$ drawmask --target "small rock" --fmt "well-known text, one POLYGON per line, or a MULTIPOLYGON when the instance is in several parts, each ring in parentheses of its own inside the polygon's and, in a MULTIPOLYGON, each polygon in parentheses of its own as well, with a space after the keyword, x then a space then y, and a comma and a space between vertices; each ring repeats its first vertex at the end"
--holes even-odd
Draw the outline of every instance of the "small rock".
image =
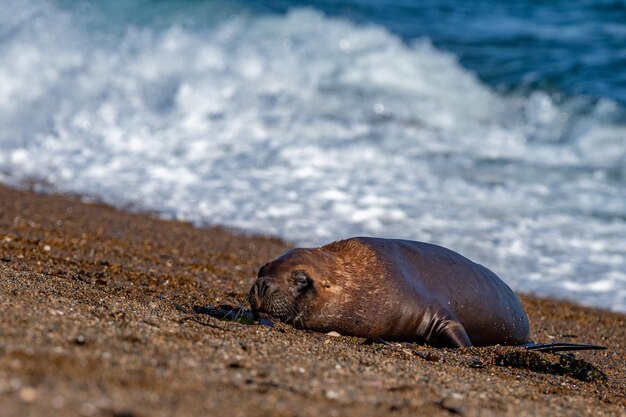
POLYGON ((184 364, 190 367, 195 368, 198 366, 198 362, 195 360, 191 358, 187 358, 183 359, 183 361, 184 364))
POLYGON ((37 392, 34 388, 30 387, 25 387, 19 391, 19 396, 22 401, 25 402, 29 403, 34 401, 35 400, 37 396, 37 392))
POLYGON ((444 398, 441 403, 442 407, 447 410, 455 414, 463 414, 462 411, 464 407, 465 403, 463 400, 463 395, 459 393, 452 393, 444 398))
POLYGON ((342 396, 342 395, 339 391, 333 390, 326 390, 325 389, 324 394, 327 399, 336 400, 340 399, 342 396))
POLYGON ((485 367, 484 363, 479 359, 472 359, 467 363, 469 367, 479 369, 481 369, 485 367))
POLYGON ((91 403, 82 403, 79 409, 80 414, 87 417, 92 416, 98 411, 98 409, 96 405, 91 403))
POLYGON ((51 246, 49 245, 45 245, 43 248, 44 251, 49 252, 51 251, 51 246))
POLYGON ((65 400, 62 396, 58 395, 56 396, 54 396, 51 400, 51 404, 53 408, 57 409, 61 408, 65 404, 65 400))
POLYGON ((335 331, 331 331, 327 333, 327 336, 336 337, 341 337, 341 334, 335 331))
POLYGON ((423 359, 432 362, 441 362, 442 360, 440 356, 435 353, 431 352, 422 353, 424 352, 420 352, 416 354, 423 359))
POLYGON ((9 382, 9 386, 11 390, 15 391, 21 388, 22 386, 22 381, 18 378, 12 378, 9 382))

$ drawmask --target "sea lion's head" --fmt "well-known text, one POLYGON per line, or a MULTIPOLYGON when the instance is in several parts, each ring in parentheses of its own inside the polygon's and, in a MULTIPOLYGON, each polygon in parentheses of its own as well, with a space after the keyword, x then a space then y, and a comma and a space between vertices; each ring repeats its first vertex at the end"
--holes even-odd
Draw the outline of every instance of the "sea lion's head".
POLYGON ((248 300, 255 318, 263 318, 279 320, 301 328, 317 327, 312 321, 319 319, 319 312, 323 310, 329 298, 329 292, 337 288, 327 266, 333 261, 327 259, 328 255, 314 249, 294 249, 260 268, 257 279, 248 293, 248 300))

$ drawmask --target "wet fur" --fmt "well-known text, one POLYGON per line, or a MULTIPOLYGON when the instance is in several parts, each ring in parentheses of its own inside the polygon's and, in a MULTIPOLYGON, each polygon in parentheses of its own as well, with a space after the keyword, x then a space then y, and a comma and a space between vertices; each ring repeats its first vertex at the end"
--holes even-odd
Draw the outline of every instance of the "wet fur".
POLYGON ((460 311, 477 344, 520 344, 528 342, 528 320, 519 300, 507 286, 489 270, 445 248, 418 242, 365 238, 355 238, 331 243, 319 248, 292 250, 261 268, 257 282, 269 281, 274 289, 263 297, 253 285, 248 297, 252 310, 306 329, 323 332, 334 330, 343 334, 363 337, 428 343, 437 346, 468 346, 472 345, 464 327, 456 316, 451 301, 460 311), (293 272, 303 270, 311 277, 311 287, 301 292, 294 290, 293 272), (518 314, 513 321, 501 317, 513 317, 508 310, 518 314))

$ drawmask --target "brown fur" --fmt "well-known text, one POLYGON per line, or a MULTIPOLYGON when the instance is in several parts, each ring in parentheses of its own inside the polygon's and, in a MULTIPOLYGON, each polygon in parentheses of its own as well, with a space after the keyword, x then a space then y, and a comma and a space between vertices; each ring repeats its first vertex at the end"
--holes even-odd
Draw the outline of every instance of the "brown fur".
POLYGON ((445 248, 420 242, 366 238, 354 238, 332 243, 319 248, 291 250, 263 267, 249 295, 250 306, 255 314, 278 318, 300 328, 324 332, 333 330, 344 334, 364 337, 423 342, 439 346, 463 346, 493 344, 520 344, 528 342, 528 320, 517 297, 493 272, 445 248))

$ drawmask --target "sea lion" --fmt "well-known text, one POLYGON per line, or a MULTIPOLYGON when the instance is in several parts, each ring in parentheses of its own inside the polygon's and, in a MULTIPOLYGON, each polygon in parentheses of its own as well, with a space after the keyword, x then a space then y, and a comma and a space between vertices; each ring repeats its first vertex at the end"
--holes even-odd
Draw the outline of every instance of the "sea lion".
POLYGON ((528 317, 518 297, 495 273, 455 252, 437 245, 413 241, 364 237, 358 237, 331 243, 322 247, 292 249, 260 269, 256 281, 247 295, 254 317, 277 319, 291 324, 298 328, 322 332, 336 331, 342 334, 374 339, 423 343, 438 347, 461 347, 495 345, 522 345, 530 342, 528 317))

